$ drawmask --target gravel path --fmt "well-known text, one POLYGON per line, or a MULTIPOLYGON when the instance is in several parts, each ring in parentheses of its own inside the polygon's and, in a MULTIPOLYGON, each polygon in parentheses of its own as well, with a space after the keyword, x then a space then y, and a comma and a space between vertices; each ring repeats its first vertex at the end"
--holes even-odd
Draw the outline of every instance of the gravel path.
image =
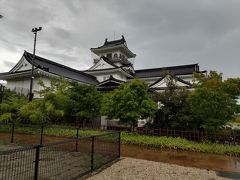
POLYGON ((198 180, 223 180, 228 178, 218 177, 215 172, 202 169, 181 166, 177 165, 158 162, 129 158, 122 158, 122 159, 103 171, 96 174, 88 178, 88 180, 98 180, 102 179, 107 180, 156 180, 198 180))
POLYGON ((18 146, 14 144, 4 144, 0 142, 0 152, 3 151, 5 151, 19 148, 22 146, 18 146))

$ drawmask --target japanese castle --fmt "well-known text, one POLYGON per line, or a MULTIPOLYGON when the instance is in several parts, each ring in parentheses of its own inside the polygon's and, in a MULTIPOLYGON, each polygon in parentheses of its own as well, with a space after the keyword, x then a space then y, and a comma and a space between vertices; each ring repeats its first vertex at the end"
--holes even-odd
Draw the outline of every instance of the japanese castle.
POLYGON ((42 57, 36 55, 33 61, 33 54, 26 51, 23 54, 19 62, 8 72, 0 73, 0 80, 4 80, 7 81, 6 88, 10 89, 22 94, 28 95, 29 91, 32 66, 34 66, 33 75, 34 75, 33 88, 34 98, 39 97, 39 92, 42 88, 38 83, 39 79, 43 80, 46 86, 50 86, 50 77, 63 77, 71 81, 73 80, 83 84, 91 85, 95 85, 99 91, 110 91, 116 88, 121 84, 136 78, 146 81, 149 85, 149 88, 155 91, 160 91, 167 88, 167 76, 171 75, 175 80, 176 84, 181 87, 192 88, 193 78, 193 73, 196 72, 204 73, 206 71, 199 71, 199 64, 192 64, 177 66, 163 67, 148 69, 134 69, 134 62, 136 55, 129 48, 123 35, 122 38, 114 41, 109 41, 106 39, 102 46, 90 49, 93 55, 93 66, 84 71, 77 70, 42 57))

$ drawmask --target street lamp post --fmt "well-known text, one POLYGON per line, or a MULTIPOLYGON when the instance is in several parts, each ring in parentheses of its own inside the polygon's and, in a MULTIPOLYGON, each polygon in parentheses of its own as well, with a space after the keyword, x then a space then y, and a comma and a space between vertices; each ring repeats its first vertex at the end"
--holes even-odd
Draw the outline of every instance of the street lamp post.
POLYGON ((35 54, 36 48, 36 44, 37 32, 42 30, 42 27, 38 27, 40 28, 33 28, 32 31, 34 34, 34 47, 33 51, 32 64, 31 76, 30 85, 29 101, 32 101, 33 97, 33 91, 32 93, 33 89, 32 91, 33 87, 33 83, 34 75, 33 77, 34 66, 35 54))

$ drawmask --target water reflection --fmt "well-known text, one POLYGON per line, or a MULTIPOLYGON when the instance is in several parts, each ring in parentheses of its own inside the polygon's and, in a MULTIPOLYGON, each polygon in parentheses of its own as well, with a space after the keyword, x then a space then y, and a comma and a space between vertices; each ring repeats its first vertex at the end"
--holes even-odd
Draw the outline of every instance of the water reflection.
POLYGON ((236 180, 240 180, 240 173, 234 172, 217 172, 217 175, 222 177, 229 178, 236 180))

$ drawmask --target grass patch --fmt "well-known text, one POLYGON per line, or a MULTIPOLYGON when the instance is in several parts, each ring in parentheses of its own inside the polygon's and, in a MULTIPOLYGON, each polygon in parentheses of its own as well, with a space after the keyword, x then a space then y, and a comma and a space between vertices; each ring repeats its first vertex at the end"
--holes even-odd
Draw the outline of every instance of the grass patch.
MULTIPOLYGON (((69 137, 76 137, 77 133, 77 129, 73 127, 61 126, 53 125, 55 126, 48 127, 44 127, 44 132, 43 130, 44 135, 58 136, 69 137)), ((33 134, 40 134, 41 132, 41 127, 37 126, 26 126, 23 125, 19 126, 15 126, 14 132, 16 133, 33 134)), ((86 130, 79 129, 79 136, 87 136, 96 135, 104 133, 104 131, 86 130)), ((0 125, 0 132, 12 133, 11 132, 11 125, 0 125)))
POLYGON ((121 142, 124 144, 130 144, 144 146, 156 148, 176 149, 180 150, 184 150, 198 152, 208 153, 219 154, 235 156, 240 156, 240 146, 226 145, 214 143, 206 142, 208 143, 202 143, 191 141, 181 138, 177 138, 161 136, 162 137, 152 136, 142 135, 131 133, 127 133, 123 132, 121 136, 121 142))
MULTIPOLYGON (((75 128, 67 129, 68 128, 56 127, 50 127, 52 128, 48 128, 44 129, 44 135, 52 135, 57 136, 72 137, 76 137, 77 131, 75 128)), ((79 132, 79 136, 85 136, 98 135, 104 133, 103 131, 89 130, 84 130, 80 129, 79 132)))

